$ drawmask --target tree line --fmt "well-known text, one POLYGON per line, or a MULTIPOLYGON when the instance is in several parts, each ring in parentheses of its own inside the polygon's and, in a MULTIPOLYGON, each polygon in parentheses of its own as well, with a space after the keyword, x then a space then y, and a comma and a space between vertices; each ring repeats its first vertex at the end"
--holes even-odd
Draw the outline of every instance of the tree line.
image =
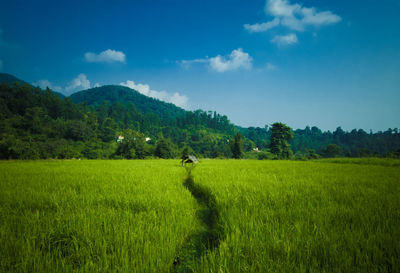
POLYGON ((294 130, 279 122, 263 128, 242 128, 234 126, 227 117, 214 112, 198 110, 172 113, 165 105, 161 116, 158 112, 137 110, 143 109, 143 104, 150 103, 153 108, 157 106, 156 102, 143 99, 140 106, 130 103, 124 104, 118 101, 111 103, 107 101, 93 105, 75 103, 69 98, 61 98, 49 89, 44 90, 25 84, 0 84, 0 159, 9 159, 82 158, 139 159, 155 157, 162 158, 178 158, 184 153, 194 154, 199 157, 216 158, 256 158, 261 159, 284 158, 316 158, 322 156, 398 156, 400 147, 400 132, 396 129, 370 134, 360 130, 345 132, 339 128, 333 132, 323 132, 316 127, 294 130))

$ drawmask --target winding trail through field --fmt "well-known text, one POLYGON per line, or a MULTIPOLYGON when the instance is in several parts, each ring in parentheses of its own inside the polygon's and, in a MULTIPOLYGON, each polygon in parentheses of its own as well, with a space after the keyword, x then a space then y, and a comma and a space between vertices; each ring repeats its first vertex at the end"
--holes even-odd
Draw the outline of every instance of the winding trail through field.
POLYGON ((183 183, 184 186, 188 189, 199 204, 201 208, 197 212, 197 216, 202 224, 200 231, 189 236, 175 260, 173 264, 173 272, 193 272, 193 267, 196 260, 201 258, 205 253, 218 247, 224 235, 223 229, 219 223, 219 214, 217 207, 216 199, 209 189, 201 185, 195 183, 192 175, 191 174, 191 168, 186 168, 187 172, 187 176, 183 183))

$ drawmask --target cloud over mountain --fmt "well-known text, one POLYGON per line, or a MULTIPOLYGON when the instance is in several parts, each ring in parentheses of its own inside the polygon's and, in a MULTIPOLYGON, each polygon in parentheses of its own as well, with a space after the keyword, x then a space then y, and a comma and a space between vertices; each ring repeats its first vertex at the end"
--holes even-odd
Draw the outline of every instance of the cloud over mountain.
POLYGON ((69 85, 65 88, 66 93, 70 94, 77 91, 87 89, 91 88, 90 87, 90 82, 87 78, 85 74, 81 73, 76 78, 71 81, 69 85))
POLYGON ((43 89, 49 88, 55 91, 63 93, 65 95, 71 95, 71 94, 85 89, 89 89, 91 86, 90 82, 85 74, 81 73, 75 78, 65 87, 64 88, 53 83, 46 79, 43 79, 33 83, 34 86, 38 86, 43 89))
POLYGON ((152 90, 148 84, 144 84, 138 83, 137 85, 134 81, 128 80, 125 82, 121 82, 120 85, 123 86, 128 87, 135 90, 144 95, 158 99, 163 101, 172 103, 178 106, 183 108, 187 108, 188 107, 187 102, 188 104, 188 97, 184 95, 181 95, 177 92, 176 92, 172 94, 165 91, 160 91, 152 90))
POLYGON ((59 86, 57 86, 50 82, 49 80, 45 79, 44 80, 40 80, 36 82, 33 83, 34 86, 38 86, 42 89, 46 89, 47 87, 52 90, 59 92, 62 92, 63 89, 59 86))

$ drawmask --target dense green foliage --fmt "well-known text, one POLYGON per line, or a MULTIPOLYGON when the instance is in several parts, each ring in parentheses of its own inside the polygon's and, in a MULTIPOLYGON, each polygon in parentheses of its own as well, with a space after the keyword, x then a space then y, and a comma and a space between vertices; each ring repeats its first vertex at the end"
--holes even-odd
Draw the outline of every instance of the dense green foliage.
POLYGON ((338 159, 305 162, 285 161, 231 160, 202 160, 188 176, 177 160, 127 160, 0 161, 0 272, 304 272, 400 272, 400 198, 400 177, 399 160, 387 159, 338 159))
POLYGON ((271 159, 271 153, 278 158, 291 158, 292 150, 296 159, 313 159, 323 156, 329 157, 338 155, 352 157, 381 156, 400 157, 400 132, 396 129, 389 129, 385 132, 367 133, 362 130, 355 130, 345 133, 340 127, 333 132, 323 132, 316 127, 295 130, 293 139, 286 138, 285 142, 275 142, 274 127, 256 128, 240 128, 231 124, 227 117, 210 111, 186 111, 170 103, 166 103, 143 95, 129 88, 120 86, 105 86, 78 92, 67 98, 48 89, 44 91, 29 85, 8 74, 0 74, 0 82, 5 81, 0 86, 0 159, 79 158, 115 158, 138 159, 156 156, 165 158, 179 157, 183 148, 187 147, 198 157, 218 158, 243 157, 248 158, 271 159), (242 135, 241 144, 234 148, 235 138, 238 132, 242 135), (333 154, 328 151, 333 147, 339 147, 341 154, 333 154), (166 140, 168 153, 163 147, 166 140), (119 136, 123 136, 123 140, 117 142, 119 136), (10 86, 10 81, 17 82, 10 86))
POLYGON ((336 144, 330 144, 328 145, 327 145, 323 152, 325 156, 330 158, 334 157, 338 157, 342 155, 342 151, 340 147, 336 144))
POLYGON ((84 103, 80 104, 73 103, 70 98, 62 99, 48 89, 44 91, 29 85, 16 84, 12 86, 1 83, 0 88, 0 158, 5 159, 73 158, 136 158, 140 159, 152 156, 167 158, 178 156, 180 149, 188 145, 198 156, 211 157, 217 156, 230 157, 230 148, 227 141, 236 129, 224 116, 209 113, 199 110, 192 112, 183 110, 172 105, 149 98, 129 89, 123 91, 135 94, 143 100, 141 107, 146 108, 148 112, 139 111, 134 104, 129 102, 124 104, 117 101, 112 104, 106 101, 96 107, 84 103), (158 102, 164 112, 158 115, 148 109, 156 108, 158 102), (118 136, 123 136, 123 140, 117 142, 118 136))
POLYGON ((292 151, 290 148, 290 144, 288 143, 293 137, 293 133, 291 128, 286 125, 282 123, 274 123, 272 126, 271 130, 270 151, 277 156, 278 159, 289 159, 292 155, 292 151))
POLYGON ((240 133, 236 133, 234 139, 234 140, 231 145, 231 149, 233 158, 239 159, 242 158, 243 154, 242 136, 240 133))
MULTIPOLYGON (((400 157, 400 131, 396 128, 387 130, 383 132, 380 131, 375 133, 371 132, 368 133, 361 129, 357 130, 355 129, 349 132, 343 131, 340 126, 333 132, 328 131, 323 132, 315 126, 310 128, 308 126, 304 129, 298 129, 294 130, 294 137, 289 143, 295 155, 307 157, 311 154, 316 153, 323 156, 325 148, 330 144, 336 144, 341 148, 343 156, 352 157, 364 157, 377 156, 386 157, 384 156, 396 157, 400 157)), ((267 125, 265 128, 253 127, 239 129, 243 136, 252 141, 257 148, 261 149, 265 149, 269 147, 269 142, 272 132, 267 125)))
POLYGON ((172 148, 172 144, 166 139, 161 138, 158 142, 155 149, 154 155, 160 158, 168 159, 169 158, 173 158, 177 156, 174 153, 174 149, 172 148))

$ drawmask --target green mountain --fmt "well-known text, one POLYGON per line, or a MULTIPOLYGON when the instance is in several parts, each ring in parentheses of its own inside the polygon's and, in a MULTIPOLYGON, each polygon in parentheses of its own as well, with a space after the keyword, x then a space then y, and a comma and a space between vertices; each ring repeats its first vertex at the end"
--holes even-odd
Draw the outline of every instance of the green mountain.
MULTIPOLYGON (((77 158, 136 158, 140 159, 153 156, 165 158, 179 157, 184 151, 202 157, 232 157, 233 137, 238 131, 243 135, 242 144, 247 158, 267 158, 271 155, 268 151, 272 131, 267 125, 263 128, 255 127, 243 128, 233 125, 228 118, 215 112, 199 110, 187 111, 172 104, 163 102, 143 95, 136 91, 122 86, 106 86, 85 90, 74 94, 69 97, 62 97, 49 89, 43 90, 28 84, 9 74, 0 74, 0 159, 77 158), (24 84, 10 84, 16 82, 24 84)), ((315 127, 294 130, 294 138, 290 143, 296 159, 315 158, 319 156, 400 156, 400 131, 396 128, 383 132, 369 133, 362 130, 343 131, 340 127, 333 132, 324 132, 315 127)))
POLYGON ((235 131, 234 125, 230 123, 226 116, 200 110, 190 112, 171 104, 147 97, 129 88, 118 86, 106 86, 82 91, 69 97, 61 98, 54 92, 48 89, 44 90, 28 85, 0 84, 0 159, 74 158, 142 158, 153 156, 166 158, 179 156, 184 148, 199 156, 209 157, 218 156, 230 157, 230 149, 227 139, 231 137, 235 131), (123 136, 123 141, 118 142, 118 136, 123 136))
POLYGON ((21 80, 14 76, 6 73, 0 73, 0 83, 3 83, 11 85, 12 84, 16 82, 17 82, 23 85, 29 83, 25 83, 27 82, 21 80))
POLYGON ((171 103, 167 103, 144 95, 133 89, 124 86, 106 85, 107 86, 98 87, 85 90, 72 94, 69 98, 75 103, 85 103, 88 105, 96 107, 103 105, 106 100, 111 105, 117 102, 123 104, 123 105, 132 104, 136 107, 136 109, 145 114, 150 113, 155 114, 162 119, 172 119, 184 115, 186 111, 182 108, 178 107, 171 103))
MULTIPOLYGON (((22 85, 28 85, 32 86, 32 85, 10 74, 4 73, 0 73, 0 84, 4 84, 11 85, 15 83, 18 83, 22 85)), ((58 92, 52 90, 52 92, 56 94, 58 97, 62 98, 66 97, 64 95, 58 92)))

